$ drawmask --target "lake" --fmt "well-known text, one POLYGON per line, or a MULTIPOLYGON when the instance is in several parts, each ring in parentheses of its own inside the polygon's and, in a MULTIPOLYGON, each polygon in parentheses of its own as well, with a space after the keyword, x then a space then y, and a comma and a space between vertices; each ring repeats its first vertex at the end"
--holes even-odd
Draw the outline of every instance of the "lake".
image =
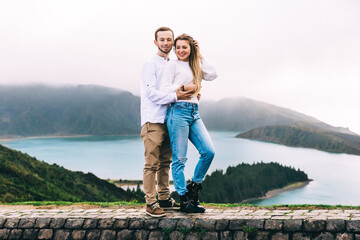
MULTIPOLYGON (((325 204, 360 205, 360 192, 357 187, 360 186, 360 156, 341 154, 329 153, 311 149, 288 147, 271 143, 235 138, 238 132, 225 132, 211 131, 210 134, 213 140, 216 150, 215 158, 210 168, 209 173, 217 169, 225 170, 229 166, 234 166, 242 162, 248 163, 261 162, 276 162, 302 170, 308 174, 309 178, 314 179, 306 187, 282 193, 272 198, 253 202, 253 204, 260 205, 287 204, 325 204)), ((21 151, 51 164, 55 163, 68 169, 75 171, 91 172, 103 179, 121 179, 138 180, 142 179, 143 159, 143 144, 140 136, 93 136, 89 137, 51 138, 24 139, 0 142, 4 146, 21 151)), ((198 158, 197 150, 189 143, 188 161, 185 170, 186 177, 190 179, 198 158)))

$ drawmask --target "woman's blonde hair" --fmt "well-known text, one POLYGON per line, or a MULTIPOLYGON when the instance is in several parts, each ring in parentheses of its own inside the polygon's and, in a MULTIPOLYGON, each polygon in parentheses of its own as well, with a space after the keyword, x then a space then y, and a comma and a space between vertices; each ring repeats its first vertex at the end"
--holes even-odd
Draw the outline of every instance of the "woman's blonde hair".
POLYGON ((200 92, 201 88, 202 73, 201 68, 200 60, 200 56, 198 48, 195 45, 194 39, 190 36, 186 34, 181 34, 175 39, 174 44, 176 50, 176 45, 178 40, 184 40, 188 42, 190 46, 190 50, 189 63, 193 76, 193 82, 194 82, 196 86, 194 95, 196 95, 200 92))

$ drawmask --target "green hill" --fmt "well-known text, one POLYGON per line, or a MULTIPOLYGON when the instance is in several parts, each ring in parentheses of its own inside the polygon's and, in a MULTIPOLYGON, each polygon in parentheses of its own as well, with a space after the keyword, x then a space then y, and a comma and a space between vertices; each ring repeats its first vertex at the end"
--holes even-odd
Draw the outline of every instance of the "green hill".
POLYGON ((243 163, 233 167, 228 167, 225 173, 221 170, 217 170, 210 175, 207 175, 202 184, 203 188, 199 195, 199 199, 204 202, 223 203, 239 203, 246 199, 262 197, 269 191, 280 188, 282 188, 292 183, 298 182, 309 181, 308 176, 302 171, 289 167, 283 166, 277 163, 265 163, 247 164, 243 163))
POLYGON ((236 137, 241 138, 251 139, 275 143, 296 147, 311 148, 329 152, 354 154, 360 156, 360 136, 356 135, 328 131, 317 129, 313 129, 296 126, 267 126, 256 128, 251 130, 237 135, 236 137))
POLYGON ((98 178, 94 175, 90 173, 74 172, 66 169, 55 164, 51 165, 38 160, 20 152, 12 150, 0 145, 0 202, 35 201, 72 201, 76 202, 83 201, 129 201, 135 199, 139 201, 143 201, 143 194, 129 191, 125 191, 106 181, 98 178))

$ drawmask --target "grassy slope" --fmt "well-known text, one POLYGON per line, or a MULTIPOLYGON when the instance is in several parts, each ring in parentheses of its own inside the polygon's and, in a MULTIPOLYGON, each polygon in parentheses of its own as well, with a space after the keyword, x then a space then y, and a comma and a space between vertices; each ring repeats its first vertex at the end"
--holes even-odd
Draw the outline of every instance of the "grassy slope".
POLYGON ((31 201, 42 201, 46 200, 55 201, 109 201, 132 200, 135 194, 118 188, 114 185, 98 178, 94 175, 90 173, 85 174, 81 172, 74 172, 66 169, 55 164, 51 165, 38 160, 20 152, 9 149, 0 145, 0 202, 31 201))

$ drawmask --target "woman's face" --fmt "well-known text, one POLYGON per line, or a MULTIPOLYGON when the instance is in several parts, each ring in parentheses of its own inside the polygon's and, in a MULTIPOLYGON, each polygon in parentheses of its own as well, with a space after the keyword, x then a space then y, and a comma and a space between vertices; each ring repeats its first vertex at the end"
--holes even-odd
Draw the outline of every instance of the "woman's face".
POLYGON ((179 40, 176 42, 175 53, 176 55, 180 61, 184 61, 185 62, 189 61, 189 57, 191 52, 191 49, 188 41, 186 40, 179 40))

